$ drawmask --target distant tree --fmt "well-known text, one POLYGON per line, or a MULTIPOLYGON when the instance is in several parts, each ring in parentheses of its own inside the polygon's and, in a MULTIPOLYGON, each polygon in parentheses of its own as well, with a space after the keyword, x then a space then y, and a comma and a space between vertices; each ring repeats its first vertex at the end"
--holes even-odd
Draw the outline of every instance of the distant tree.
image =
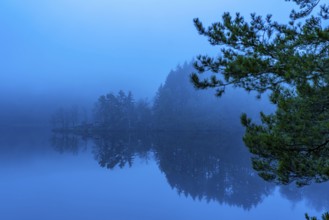
POLYGON ((121 129, 123 125, 122 124, 123 117, 124 117, 123 113, 122 104, 119 102, 123 102, 123 99, 125 95, 124 92, 120 91, 117 96, 111 93, 104 95, 100 96, 94 107, 94 117, 97 123, 103 127, 104 129, 117 130, 121 129))
POLYGON ((120 90, 115 96, 112 92, 106 95, 101 96, 96 103, 94 109, 94 118, 98 128, 99 129, 117 131, 129 131, 143 129, 151 129, 151 117, 152 119, 151 109, 148 104, 144 101, 139 101, 136 103, 131 92, 126 93, 120 90))
POLYGON ((80 124, 80 115, 81 109, 76 105, 74 105, 69 108, 64 108, 62 107, 56 110, 51 117, 51 123, 54 129, 60 129, 64 130, 71 129, 75 127, 80 124))
POLYGON ((299 6, 300 10, 291 12, 288 24, 281 24, 272 20, 271 14, 263 18, 255 14, 251 14, 251 21, 247 22, 239 13, 233 16, 229 13, 225 13, 222 18, 222 22, 216 22, 206 29, 198 19, 193 20, 195 25, 200 34, 208 37, 210 44, 221 47, 221 53, 219 57, 199 56, 194 65, 198 73, 191 74, 191 80, 197 88, 217 88, 217 96, 221 96, 229 85, 243 88, 247 91, 256 91, 260 95, 269 89, 271 93, 270 100, 277 105, 277 111, 270 115, 261 114, 262 121, 260 125, 255 124, 244 114, 241 119, 243 124, 246 128, 245 143, 254 155, 253 161, 254 167, 264 179, 271 180, 286 184, 294 182, 300 185, 308 184, 313 181, 318 182, 327 181, 329 177, 328 153, 329 149, 329 126, 328 122, 329 110, 328 84, 329 80, 329 26, 325 24, 329 17, 329 5, 326 3, 320 6, 320 0, 292 0, 299 6), (211 72, 211 76, 202 74, 206 72, 211 72), (313 13, 319 7, 319 14, 313 13))
POLYGON ((63 108, 59 108, 59 109, 55 111, 51 118, 51 122, 53 126, 53 128, 58 129, 68 129, 70 125, 70 115, 68 111, 63 108))
POLYGON ((143 131, 148 131, 152 130, 153 126, 153 119, 152 110, 150 104, 145 100, 140 100, 136 103, 135 110, 135 117, 134 122, 136 130, 143 131))
POLYGON ((93 116, 95 121, 100 124, 104 125, 108 120, 108 110, 106 97, 107 96, 103 95, 99 97, 97 102, 95 104, 93 111, 93 116))
POLYGON ((72 127, 74 127, 78 125, 79 121, 79 107, 77 105, 73 105, 75 106, 72 106, 69 113, 68 112, 69 116, 69 120, 72 127))
POLYGON ((189 82, 189 75, 193 68, 192 63, 186 63, 183 65, 178 67, 169 73, 164 84, 160 86, 155 97, 153 106, 154 120, 154 128, 161 130, 211 130, 218 129, 223 121, 224 116, 220 112, 223 110, 216 100, 210 92, 198 93, 189 82))
POLYGON ((118 100, 118 104, 121 110, 122 117, 121 119, 122 121, 120 122, 122 127, 126 129, 130 130, 134 128, 134 117, 135 105, 133 96, 131 92, 128 92, 127 96, 123 91, 120 91, 117 97, 118 100))

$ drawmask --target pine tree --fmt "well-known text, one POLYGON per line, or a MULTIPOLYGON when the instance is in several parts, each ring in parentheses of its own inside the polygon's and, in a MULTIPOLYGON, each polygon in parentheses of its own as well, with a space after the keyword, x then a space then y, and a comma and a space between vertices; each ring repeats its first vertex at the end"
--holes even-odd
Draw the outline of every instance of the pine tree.
POLYGON ((207 37, 211 45, 220 47, 221 52, 218 58, 206 56, 198 56, 194 65, 197 72, 191 75, 191 80, 196 87, 201 89, 210 88, 217 88, 217 96, 222 96, 228 86, 234 86, 243 88, 247 91, 257 91, 259 96, 266 91, 270 92, 270 101, 278 106, 275 113, 268 115, 261 113, 262 124, 258 125, 245 115, 241 117, 242 124, 246 127, 244 142, 254 155, 253 160, 254 167, 264 179, 285 184, 295 182, 299 185, 304 185, 313 182, 321 182, 329 180, 329 86, 329 26, 325 24, 329 18, 329 4, 320 5, 321 0, 291 0, 299 6, 299 11, 292 10, 287 24, 281 24, 272 20, 272 16, 268 15, 264 18, 255 14, 251 14, 251 21, 247 22, 238 12, 234 17, 229 13, 224 14, 221 22, 216 22, 206 29, 198 19, 194 19, 194 23, 199 33, 207 37))

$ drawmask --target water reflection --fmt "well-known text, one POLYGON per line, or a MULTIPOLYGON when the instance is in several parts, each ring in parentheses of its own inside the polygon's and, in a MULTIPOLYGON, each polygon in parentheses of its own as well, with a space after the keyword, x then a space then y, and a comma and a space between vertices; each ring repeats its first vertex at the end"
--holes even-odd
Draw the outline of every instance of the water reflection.
POLYGON ((200 134, 195 134, 185 133, 187 134, 162 135, 156 139, 156 157, 159 163, 159 167, 165 174, 169 184, 176 189, 178 193, 188 195, 195 199, 204 199, 208 201, 212 200, 231 205, 242 207, 245 209, 249 209, 261 202, 263 198, 271 193, 275 185, 267 184, 259 178, 250 166, 248 154, 242 146, 240 139, 231 140, 232 135, 220 135, 212 133, 200 134))
POLYGON ((307 206, 311 207, 319 212, 321 212, 324 210, 328 210, 329 206, 329 199, 327 195, 328 195, 329 191, 329 185, 328 183, 324 183, 318 184, 320 183, 316 184, 313 184, 306 186, 302 188, 298 187, 293 184, 286 186, 282 186, 280 187, 280 191, 281 195, 289 200, 294 203, 300 202, 304 200, 306 200, 307 206))
POLYGON ((149 142, 147 137, 142 135, 116 133, 111 135, 99 135, 93 139, 94 143, 93 152, 95 158, 98 162, 101 167, 105 167, 111 169, 117 166, 121 168, 127 165, 132 166, 134 158, 138 156, 139 157, 147 159, 150 151, 151 151, 151 142, 149 142))
POLYGON ((54 133, 51 138, 50 140, 51 144, 55 150, 61 153, 68 152, 75 154, 76 154, 81 150, 85 149, 87 146, 87 140, 86 138, 82 138, 79 136, 73 134, 67 133, 54 133))
MULTIPOLYGON (((165 175, 170 186, 175 189, 178 193, 186 196, 190 196, 194 199, 212 201, 241 207, 245 209, 249 209, 261 202, 263 198, 267 196, 273 192, 274 185, 266 183, 259 178, 250 166, 250 160, 249 155, 239 138, 231 139, 232 135, 224 134, 204 133, 200 134, 194 133, 164 133, 151 135, 133 134, 98 135, 92 138, 93 144, 94 142, 92 151, 100 166, 111 169, 118 167, 132 166, 135 157, 147 159, 153 154, 159 168, 165 175)), ((78 152, 78 137, 68 136, 64 133, 62 137, 57 136, 52 139, 56 150, 63 152, 66 148, 68 152, 78 152)))
MULTIPOLYGON (((99 165, 109 169, 129 167, 133 166, 135 158, 141 158, 148 161, 151 157, 157 162, 159 168, 164 174, 168 183, 178 194, 190 197, 196 200, 216 201, 221 204, 240 207, 247 210, 257 206, 265 198, 273 193, 276 186, 261 179, 251 167, 250 154, 239 137, 241 134, 231 133, 220 134, 214 133, 186 133, 159 133, 150 135, 142 134, 130 134, 114 133, 110 135, 98 134, 97 136, 89 137, 92 142, 92 152, 99 165), (235 136, 239 136, 236 138, 231 138, 235 136)), ((319 211, 325 208, 329 207, 329 202, 328 198, 323 196, 329 189, 328 184, 325 183, 299 188, 294 185, 280 186, 280 194, 292 202, 296 203, 306 199, 308 205, 315 208, 319 211)), ((55 149, 60 152, 66 152, 76 153, 85 148, 83 138, 72 135, 62 134, 55 134, 52 139, 52 143, 55 149)))

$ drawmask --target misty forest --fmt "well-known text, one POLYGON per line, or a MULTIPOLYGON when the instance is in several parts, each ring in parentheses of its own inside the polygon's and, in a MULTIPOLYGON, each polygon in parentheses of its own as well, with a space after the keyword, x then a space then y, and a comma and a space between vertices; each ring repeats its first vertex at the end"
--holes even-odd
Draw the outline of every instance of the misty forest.
POLYGON ((0 6, 0 16, 4 22, 0 56, 3 63, 0 118, 0 203, 0 219, 11 220, 28 219, 125 219, 286 219, 329 220, 329 24, 329 4, 322 0, 285 0, 262 3, 257 0, 246 3, 204 1, 203 5, 190 2, 179 3, 143 0, 139 3, 129 2, 113 3, 102 1, 78 3, 73 0, 45 3, 33 0, 31 5, 5 0, 0 6))

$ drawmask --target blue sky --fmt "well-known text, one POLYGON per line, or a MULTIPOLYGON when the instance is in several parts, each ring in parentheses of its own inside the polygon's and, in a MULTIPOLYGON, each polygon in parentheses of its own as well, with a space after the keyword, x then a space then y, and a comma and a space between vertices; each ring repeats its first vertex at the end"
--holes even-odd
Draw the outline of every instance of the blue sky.
POLYGON ((61 97, 71 97, 75 100, 94 100, 103 93, 120 89, 131 90, 138 97, 152 97, 158 87, 164 80, 169 71, 185 61, 189 61, 198 54, 216 54, 218 49, 210 46, 205 38, 197 34, 192 22, 193 18, 198 17, 207 25, 219 20, 224 11, 239 12, 247 16, 252 12, 263 14, 273 13, 275 19, 285 21, 292 5, 282 0, 270 0, 266 1, 252 0, 247 1, 229 0, 178 1, 168 0, 60 0, 53 1, 47 0, 1 0, 0 5, 0 91, 8 100, 23 95, 29 100, 38 99, 46 99, 50 102, 61 97))

